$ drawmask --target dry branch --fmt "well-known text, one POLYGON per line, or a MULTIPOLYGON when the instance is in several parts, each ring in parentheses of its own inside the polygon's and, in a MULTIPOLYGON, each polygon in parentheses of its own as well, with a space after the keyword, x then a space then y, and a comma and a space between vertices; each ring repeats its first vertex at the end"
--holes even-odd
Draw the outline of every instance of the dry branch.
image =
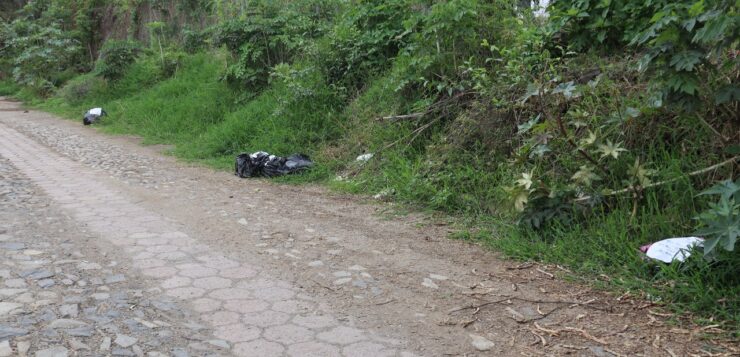
POLYGON ((388 116, 376 118, 376 121, 396 121, 408 119, 415 119, 423 116, 428 113, 430 112, 428 111, 424 111, 426 112, 421 112, 409 114, 392 116, 388 116))
POLYGON ((572 308, 581 306, 597 310, 605 311, 606 309, 590 305, 595 299, 584 302, 579 302, 556 300, 535 300, 518 297, 507 297, 498 300, 490 301, 486 301, 480 304, 471 305, 459 307, 448 310, 448 314, 452 314, 460 311, 472 309, 479 309, 490 305, 510 302, 512 300, 516 300, 536 304, 558 304, 560 305, 546 312, 539 312, 540 316, 532 318, 520 320, 516 319, 514 320, 520 323, 526 323, 543 319, 555 312, 565 308, 572 308))
MULTIPOLYGON (((685 176, 691 177, 700 175, 706 173, 710 172, 721 167, 739 160, 740 159, 740 155, 739 155, 729 159, 703 169, 697 170, 689 173, 685 176)), ((640 187, 639 189, 642 190, 655 187, 660 186, 680 180, 683 177, 676 177, 674 178, 657 182, 647 185, 640 187)), ((630 187, 622 189, 613 191, 604 194, 604 196, 613 196, 636 191, 637 189, 636 187, 630 187)), ((575 199, 574 202, 581 202, 590 200, 593 197, 589 196, 586 196, 575 199)))

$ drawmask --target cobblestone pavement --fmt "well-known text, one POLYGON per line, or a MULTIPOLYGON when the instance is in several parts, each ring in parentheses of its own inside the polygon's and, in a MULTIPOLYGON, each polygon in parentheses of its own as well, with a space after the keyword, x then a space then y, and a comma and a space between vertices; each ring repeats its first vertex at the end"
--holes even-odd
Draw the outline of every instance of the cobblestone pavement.
POLYGON ((227 343, 212 336, 209 330, 197 321, 199 315, 190 313, 172 298, 162 294, 162 289, 152 288, 129 270, 119 259, 126 259, 111 248, 102 252, 97 248, 96 235, 80 230, 70 217, 57 207, 6 159, 0 158, 0 301, 0 341, 0 356, 20 355, 55 356, 73 355, 88 356, 129 356, 142 355, 146 350, 149 356, 160 356, 171 353, 176 356, 196 355, 200 354, 218 356, 227 343))
POLYGON ((105 136, 90 128, 35 111, 24 112, 17 103, 0 102, 0 357, 27 349, 30 356, 124 355, 175 356, 503 356, 566 355, 589 356, 686 356, 707 351, 732 354, 732 345, 699 340, 691 323, 671 324, 653 304, 628 295, 614 296, 560 279, 568 273, 556 266, 510 263, 473 244, 445 239, 449 231, 443 220, 419 214, 391 217, 393 206, 358 204, 358 197, 331 194, 317 187, 274 185, 262 180, 240 180, 228 174, 182 163, 157 151, 163 147, 141 147, 134 138, 105 136))
MULTIPOLYGON (((401 350, 403 342, 378 336, 342 323, 318 306, 312 297, 301 293, 290 283, 276 279, 259 267, 229 259, 178 230, 177 225, 132 203, 101 183, 77 163, 54 154, 34 142, 30 142, 14 130, 0 124, 0 156, 6 157, 20 171, 77 220, 88 222, 91 232, 107 238, 111 243, 130 255, 139 275, 153 280, 157 291, 184 305, 185 309, 176 309, 172 302, 165 303, 170 310, 191 311, 197 320, 212 330, 212 336, 205 337, 201 343, 188 345, 189 349, 229 351, 238 356, 414 356, 401 350)), ((63 356, 68 347, 79 350, 89 349, 92 342, 72 339, 87 334, 91 336, 94 318, 100 319, 94 326, 106 323, 105 304, 129 308, 129 294, 118 289, 112 296, 108 285, 127 280, 125 275, 111 272, 107 276, 89 277, 92 295, 76 298, 62 295, 62 304, 56 310, 50 307, 42 318, 46 327, 40 334, 42 339, 49 330, 48 348, 38 355, 63 356), (73 309, 75 319, 79 313, 77 304, 91 299, 98 301, 98 308, 82 309, 83 316, 92 321, 79 320, 58 316, 73 309)), ((26 290, 28 283, 43 289, 58 284, 54 277, 64 277, 64 263, 35 259, 32 254, 60 254, 47 242, 46 252, 25 247, 27 243, 7 242, 2 247, 8 252, 6 266, 19 259, 28 259, 29 265, 16 264, 17 270, 4 272, 5 283, 9 296, 19 295, 14 301, 0 303, 0 313, 23 316, 16 320, 16 326, 6 326, 6 333, 27 335, 21 328, 34 326, 41 323, 22 314, 24 301, 38 306, 40 301, 56 302, 61 294, 41 291, 43 300, 35 300, 26 290)), ((154 349, 131 335, 113 335, 114 355, 142 355, 154 349)), ((151 329, 165 326, 166 322, 147 322, 146 315, 121 314, 124 321, 131 322, 127 329, 151 329)), ((87 272, 100 270, 111 263, 81 262, 74 266, 87 272)), ((75 281, 65 278, 71 287, 87 281, 75 276, 75 281)), ((110 348, 110 341, 104 340, 99 349, 110 348)), ((26 349, 24 345, 17 344, 11 348, 26 349)), ((171 352, 185 354, 186 348, 171 352)), ((108 332, 117 332, 112 326, 108 332)))

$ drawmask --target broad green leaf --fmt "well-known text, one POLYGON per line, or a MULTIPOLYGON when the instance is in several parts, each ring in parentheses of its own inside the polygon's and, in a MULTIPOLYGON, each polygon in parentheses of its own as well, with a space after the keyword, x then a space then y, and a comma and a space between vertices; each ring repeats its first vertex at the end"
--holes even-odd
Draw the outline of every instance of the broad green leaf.
POLYGON ((574 98, 579 96, 578 89, 572 80, 571 82, 561 83, 553 90, 552 94, 562 94, 568 99, 574 98))
POLYGON ((542 90, 541 86, 535 83, 529 83, 526 90, 525 94, 519 99, 520 104, 524 104, 527 100, 533 96, 537 96, 539 95, 541 90, 542 90))
POLYGON ((606 144, 602 144, 598 146, 598 151, 601 152, 601 158, 609 157, 610 156, 614 158, 614 159, 618 159, 620 152, 624 152, 628 150, 621 147, 619 143, 615 144, 608 139, 606 144))
POLYGON ((639 158, 637 158, 634 164, 630 168, 628 173, 637 180, 640 186, 644 187, 652 183, 651 178, 653 176, 657 173, 655 170, 648 169, 643 166, 640 162, 639 158))
POLYGON ((592 145, 596 142, 597 138, 597 136, 594 132, 590 131, 587 137, 580 140, 580 142, 581 146, 586 147, 592 145))
POLYGON ((515 197, 514 202, 515 209, 520 212, 523 212, 525 208, 528 201, 528 194, 526 191, 522 191, 515 197))
POLYGON ((719 195, 724 198, 728 198, 734 195, 735 193, 740 192, 740 178, 734 182, 730 180, 725 180, 721 182, 716 184, 710 188, 702 192, 698 195, 719 195))
POLYGON ((522 173, 520 179, 516 180, 516 184, 528 190, 530 189, 533 183, 532 178, 532 174, 531 172, 529 173, 522 173))
POLYGON ((732 25, 733 21, 732 17, 724 15, 707 22, 702 28, 697 31, 692 39, 693 43, 709 44, 723 39, 725 35, 729 35, 728 28, 732 25))
POLYGON ((715 94, 715 102, 717 105, 726 103, 740 101, 740 87, 734 84, 728 84, 718 89, 715 94))
POLYGON ((693 71, 696 65, 701 62, 701 53, 694 51, 683 51, 672 56, 669 64, 674 67, 678 71, 693 71))
POLYGON ((546 153, 553 151, 545 144, 540 144, 535 146, 530 155, 530 157, 534 157, 534 156, 542 158, 546 153))
POLYGON ((689 8, 688 12, 690 16, 695 17, 704 12, 704 0, 701 0, 696 2, 689 8))
POLYGON ((518 130, 518 134, 523 134, 528 132, 533 126, 539 122, 541 116, 539 113, 536 117, 522 124, 517 126, 518 130))
POLYGON ((594 173, 592 168, 584 164, 571 178, 573 180, 586 186, 591 186, 592 182, 602 179, 594 173))

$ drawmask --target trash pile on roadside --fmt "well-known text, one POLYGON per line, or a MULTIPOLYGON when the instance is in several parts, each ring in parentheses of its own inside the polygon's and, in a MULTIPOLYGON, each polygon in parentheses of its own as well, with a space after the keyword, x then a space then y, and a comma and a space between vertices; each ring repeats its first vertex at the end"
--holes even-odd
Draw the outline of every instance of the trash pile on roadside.
POLYGON ((102 108, 98 107, 99 108, 93 108, 89 110, 84 114, 83 119, 83 124, 86 125, 90 125, 98 121, 102 117, 107 115, 107 114, 102 108))
POLYGON ((282 157, 268 154, 270 153, 260 151, 251 154, 247 153, 243 153, 237 156, 235 162, 235 175, 242 178, 257 177, 261 176, 268 177, 273 177, 296 173, 303 171, 313 166, 313 163, 308 156, 301 154, 294 154, 287 157, 282 157))

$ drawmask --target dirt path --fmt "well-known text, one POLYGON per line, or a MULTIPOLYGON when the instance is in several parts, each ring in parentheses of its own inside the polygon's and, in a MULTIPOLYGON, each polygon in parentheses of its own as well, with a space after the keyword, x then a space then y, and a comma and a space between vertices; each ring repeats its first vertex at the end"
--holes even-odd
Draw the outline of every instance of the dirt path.
MULTIPOLYGON (((158 153, 155 148, 138 146, 131 138, 113 138, 39 112, 25 112, 12 102, 0 102, 0 167, 8 167, 19 187, 27 187, 68 220, 64 223, 86 234, 66 238, 71 247, 87 248, 89 259, 105 262, 115 255, 119 274, 156 298, 179 308, 169 325, 182 326, 173 330, 151 323, 148 330, 134 332, 125 325, 113 331, 101 330, 93 319, 78 321, 98 328, 92 336, 77 338, 91 350, 77 349, 65 339, 44 340, 48 320, 24 326, 18 321, 34 308, 24 305, 0 318, 0 341, 10 339, 11 349, 31 340, 31 350, 60 347, 81 355, 107 355, 97 347, 117 333, 143 341, 165 329, 172 332, 171 339, 156 346, 141 343, 118 347, 121 353, 164 355, 319 356, 518 356, 522 355, 671 356, 701 355, 701 350, 727 353, 726 347, 701 342, 687 330, 668 325, 650 304, 624 297, 620 299, 557 279, 561 271, 535 266, 518 267, 474 245, 448 240, 446 228, 421 215, 389 218, 383 214, 389 207, 357 203, 357 198, 328 193, 319 188, 281 186, 258 180, 241 180, 229 174, 183 164, 158 153), (25 336, 2 336, 3 327, 27 330, 25 336)), ((30 242, 38 233, 13 223, 0 231, 18 242, 30 242)), ((20 208, 0 212, 3 222, 20 208)), ((157 320, 157 310, 136 318, 157 320)), ((0 185, 0 204, 4 205, 9 197, 0 185)), ((2 296, 3 301, 23 305, 11 296, 2 296)), ((9 270, 7 279, 22 279, 9 270)), ((51 305, 64 302, 59 293, 51 305)), ((53 236, 46 246, 55 247, 53 236)), ((104 285, 110 291, 118 288, 104 285)))

